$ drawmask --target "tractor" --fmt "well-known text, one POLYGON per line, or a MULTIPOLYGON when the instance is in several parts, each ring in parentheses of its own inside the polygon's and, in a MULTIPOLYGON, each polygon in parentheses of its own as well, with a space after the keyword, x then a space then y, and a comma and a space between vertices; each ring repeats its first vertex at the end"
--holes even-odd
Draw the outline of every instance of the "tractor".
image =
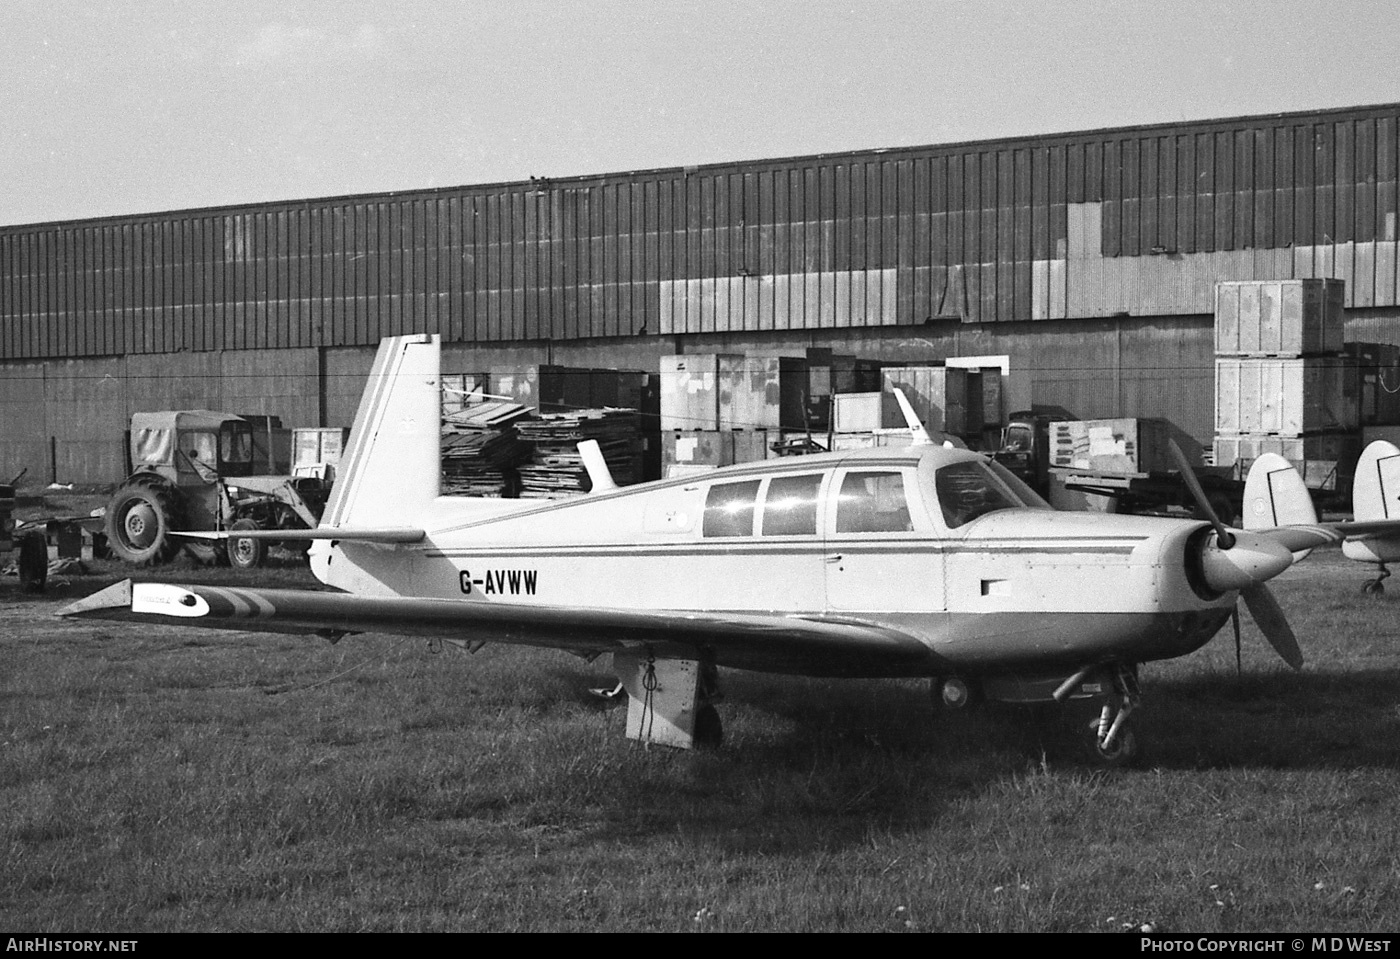
POLYGON ((266 558, 269 541, 232 536, 213 545, 172 535, 177 531, 281 529, 310 529, 318 525, 329 488, 320 478, 254 474, 254 437, 251 423, 236 414, 200 410, 136 413, 132 415, 129 443, 131 473, 115 492, 106 508, 105 529, 108 545, 115 557, 137 565, 157 565, 171 561, 183 548, 203 561, 246 568, 260 567, 266 558))

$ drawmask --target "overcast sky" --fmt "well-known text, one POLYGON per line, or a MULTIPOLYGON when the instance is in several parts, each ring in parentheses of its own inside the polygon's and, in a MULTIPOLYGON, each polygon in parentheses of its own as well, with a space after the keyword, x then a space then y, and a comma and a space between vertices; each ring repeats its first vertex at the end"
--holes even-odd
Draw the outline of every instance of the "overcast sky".
POLYGON ((1389 0, 1119 0, 885 0, 773 0, 745 3, 734 0, 230 0, 0 0, 0 225, 291 199, 552 177, 1400 101, 1400 4, 1389 0))

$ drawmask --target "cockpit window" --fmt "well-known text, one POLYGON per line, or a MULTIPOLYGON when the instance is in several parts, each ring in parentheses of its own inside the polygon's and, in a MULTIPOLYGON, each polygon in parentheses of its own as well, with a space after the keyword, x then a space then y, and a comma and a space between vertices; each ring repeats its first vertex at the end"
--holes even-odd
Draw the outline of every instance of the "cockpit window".
POLYGON ((1000 464, 985 460, 970 460, 940 467, 935 474, 935 486, 944 519, 950 528, 957 528, 983 515, 997 510, 1019 508, 1049 508, 1045 502, 1000 464))
POLYGON ((748 536, 753 535, 753 521, 759 481, 717 484, 709 489, 706 500, 703 521, 703 536, 707 538, 714 537, 748 536))
POLYGON ((837 533, 899 532, 912 530, 912 526, 905 496, 903 476, 898 472, 872 472, 848 472, 842 481, 838 500, 836 526, 837 533))

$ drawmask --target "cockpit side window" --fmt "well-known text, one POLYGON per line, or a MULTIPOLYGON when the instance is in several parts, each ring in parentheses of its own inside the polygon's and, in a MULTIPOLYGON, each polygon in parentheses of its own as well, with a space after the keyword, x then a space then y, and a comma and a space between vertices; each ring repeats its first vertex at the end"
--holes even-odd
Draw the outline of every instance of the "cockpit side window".
POLYGON ((711 486, 706 497, 703 522, 703 536, 707 538, 716 537, 752 536, 755 506, 760 480, 748 482, 724 483, 711 486))
POLYGON ((822 476, 818 474, 794 476, 779 476, 771 479, 765 496, 761 522, 763 536, 815 535, 817 531, 818 500, 822 476))
POLYGON ((905 493, 903 476, 900 472, 886 471, 848 472, 842 480, 837 506, 836 533, 900 532, 913 530, 905 493))

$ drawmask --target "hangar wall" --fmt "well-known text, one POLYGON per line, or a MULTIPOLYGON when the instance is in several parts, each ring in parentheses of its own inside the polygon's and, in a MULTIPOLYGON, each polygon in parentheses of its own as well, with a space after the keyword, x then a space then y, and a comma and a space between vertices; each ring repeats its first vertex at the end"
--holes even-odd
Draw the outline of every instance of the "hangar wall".
POLYGON ((372 347, 383 335, 440 331, 463 372, 529 362, 651 369, 665 353, 828 346, 875 359, 933 359, 958 353, 1006 353, 1031 376, 1037 402, 1060 404, 1082 415, 1165 415, 1204 440, 1212 431, 1210 317, 1217 280, 1333 276, 1346 280, 1352 339, 1400 344, 1400 242, 1396 227, 1400 104, 1312 112, 423 191, 310 200, 0 228, 0 471, 39 460, 66 481, 106 481, 114 474, 93 444, 113 443, 131 410, 195 405, 275 413, 294 425, 348 425, 372 347))

